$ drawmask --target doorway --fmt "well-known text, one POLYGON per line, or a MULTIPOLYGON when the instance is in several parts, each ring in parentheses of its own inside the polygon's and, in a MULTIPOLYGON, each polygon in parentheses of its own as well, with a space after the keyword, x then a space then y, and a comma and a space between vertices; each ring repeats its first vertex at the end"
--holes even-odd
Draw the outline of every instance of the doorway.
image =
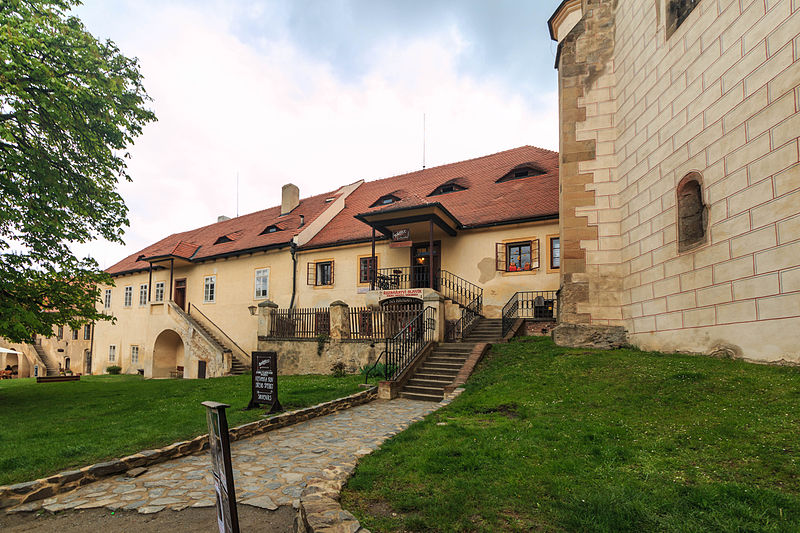
POLYGON ((429 242, 413 244, 411 250, 412 288, 430 288, 438 291, 439 281, 439 274, 441 266, 441 245, 440 241, 434 242, 432 258, 433 264, 433 280, 430 279, 430 267, 431 255, 429 251, 430 246, 429 242))
POLYGON ((176 279, 174 283, 173 298, 174 303, 183 310, 185 311, 186 293, 186 279, 184 278, 182 279, 176 279))
POLYGON ((85 350, 85 362, 84 373, 87 374, 91 374, 92 372, 92 360, 91 353, 89 350, 85 350))
POLYGON ((198 371, 197 375, 198 379, 205 379, 206 377, 206 361, 202 360, 198 360, 198 371))

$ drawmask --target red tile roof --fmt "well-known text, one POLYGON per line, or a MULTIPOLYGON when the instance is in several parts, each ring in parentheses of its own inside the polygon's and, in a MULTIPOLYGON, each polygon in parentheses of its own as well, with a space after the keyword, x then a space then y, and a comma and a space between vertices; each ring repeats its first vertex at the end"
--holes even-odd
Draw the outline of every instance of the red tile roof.
POLYGON ((558 216, 558 152, 530 146, 524 146, 491 155, 365 183, 353 192, 345 201, 346 207, 304 247, 311 248, 367 239, 371 237, 371 227, 353 217, 359 214, 389 210, 406 205, 440 203, 466 228, 525 220, 558 216), (495 183, 513 169, 528 165, 546 173, 539 175, 495 183), (446 183, 455 183, 468 189, 427 197, 440 186, 446 183), (397 195, 401 200, 392 204, 371 206, 380 198, 389 194, 397 195))
POLYGON ((170 255, 187 259, 198 260, 288 244, 294 237, 314 220, 330 205, 325 199, 339 197, 336 191, 303 199, 297 207, 285 216, 280 216, 280 206, 234 218, 185 232, 174 234, 129 256, 105 270, 113 275, 149 269, 149 263, 143 259, 170 255), (261 234, 270 225, 276 225, 280 231, 261 234), (218 244, 214 243, 221 237, 226 237, 231 240, 218 244), (304 215, 304 226, 300 227, 300 215, 304 215))

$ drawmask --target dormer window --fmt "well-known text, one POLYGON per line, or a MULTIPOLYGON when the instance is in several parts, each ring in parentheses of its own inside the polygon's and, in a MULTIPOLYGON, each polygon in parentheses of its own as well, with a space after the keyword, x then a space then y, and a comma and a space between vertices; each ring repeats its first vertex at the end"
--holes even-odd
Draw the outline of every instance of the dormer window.
POLYGON ((282 229, 276 225, 271 225, 267 227, 259 234, 262 235, 278 232, 282 229))
POLYGON ((390 195, 385 195, 381 197, 369 207, 383 206, 388 205, 399 201, 399 198, 393 195, 389 194, 390 195))
POLYGON ((140 261, 144 260, 145 256, 144 254, 140 254, 137 258, 136 260, 137 262, 140 261))
POLYGON ((527 164, 516 167, 496 181, 496 183, 500 183, 513 180, 542 175, 547 172, 532 164, 527 164))
POLYGON ((214 245, 216 245, 225 243, 232 242, 232 239, 227 236, 220 236, 214 243, 214 245))
POLYGON ((439 186, 431 193, 427 196, 433 196, 451 193, 466 190, 466 187, 459 185, 460 184, 450 182, 439 186))

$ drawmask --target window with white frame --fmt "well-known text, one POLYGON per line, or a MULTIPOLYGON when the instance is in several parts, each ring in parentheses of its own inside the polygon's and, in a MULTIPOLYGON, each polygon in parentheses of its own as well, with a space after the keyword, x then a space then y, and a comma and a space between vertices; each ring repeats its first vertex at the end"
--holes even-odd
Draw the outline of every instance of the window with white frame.
POLYGON ((212 276, 206 276, 204 279, 204 303, 211 303, 215 302, 216 290, 215 291, 216 283, 216 275, 212 276))
POLYGON ((132 303, 132 286, 126 286, 124 289, 124 307, 131 307, 132 303))
POLYGON ((115 345, 111 345, 109 346, 108 355, 108 361, 111 362, 115 362, 116 356, 116 347, 115 345))
POLYGON ((268 267, 263 269, 257 269, 255 272, 255 299, 263 299, 268 297, 269 279, 269 271, 268 267))
POLYGON ((155 287, 154 302, 164 302, 165 285, 164 281, 155 283, 155 287))
POLYGON ((104 308, 106 309, 110 309, 111 307, 111 301, 112 291, 111 289, 107 289, 105 290, 104 299, 104 308))
POLYGON ((139 305, 144 307, 147 303, 148 299, 148 284, 141 284, 140 286, 139 299, 139 305))
POLYGON ((139 360, 139 347, 135 345, 131 345, 130 358, 130 363, 133 364, 138 364, 139 360))

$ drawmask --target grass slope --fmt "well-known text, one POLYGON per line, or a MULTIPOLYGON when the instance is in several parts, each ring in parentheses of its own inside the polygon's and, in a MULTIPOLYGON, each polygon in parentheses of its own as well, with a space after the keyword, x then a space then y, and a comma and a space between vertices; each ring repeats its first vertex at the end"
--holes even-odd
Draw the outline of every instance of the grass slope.
POLYGON ((343 505, 373 531, 800 531, 800 369, 773 367, 701 357, 640 352, 636 350, 594 351, 558 348, 547 338, 533 338, 495 347, 456 401, 386 443, 377 453, 364 458, 342 495, 343 505))
MULTIPOLYGON (((0 485, 32 480, 62 470, 169 444, 207 432, 205 410, 199 403, 208 399, 229 403, 228 418, 230 428, 263 417, 263 410, 242 411, 250 399, 251 375, 234 376, 202 380, 144 380, 135 376, 106 376, 84 376, 77 382, 37 384, 34 379, 0 380, 0 485)), ((281 376, 278 381, 279 399, 286 410, 309 406, 357 392, 362 376, 335 377, 311 375, 307 376, 281 376)))

